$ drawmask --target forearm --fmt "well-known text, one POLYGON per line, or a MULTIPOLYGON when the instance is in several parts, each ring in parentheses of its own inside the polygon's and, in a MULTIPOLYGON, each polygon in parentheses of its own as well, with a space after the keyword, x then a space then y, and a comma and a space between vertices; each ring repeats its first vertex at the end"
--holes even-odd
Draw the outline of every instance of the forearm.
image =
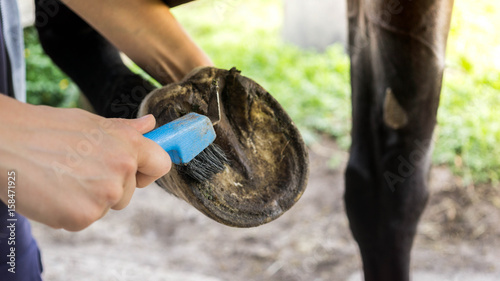
POLYGON ((6 131, 8 127, 15 126, 14 121, 14 116, 10 114, 15 111, 19 111, 21 103, 0 93, 0 129, 2 133, 0 135, 0 200, 7 204, 8 200, 8 172, 15 167, 9 166, 12 161, 10 153, 8 153, 9 141, 6 131))
POLYGON ((160 0, 62 0, 65 4, 88 22, 136 63, 162 84, 178 81, 194 68, 200 66, 213 65, 206 54, 197 46, 183 29, 170 12, 169 8, 160 0))

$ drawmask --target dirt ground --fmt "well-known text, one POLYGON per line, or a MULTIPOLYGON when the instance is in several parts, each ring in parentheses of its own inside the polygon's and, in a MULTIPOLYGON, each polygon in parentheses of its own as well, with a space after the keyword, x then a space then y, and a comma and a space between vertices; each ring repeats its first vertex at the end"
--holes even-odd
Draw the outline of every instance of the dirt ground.
MULTIPOLYGON (((347 280, 352 281, 361 280, 359 253, 349 231, 343 203, 343 171, 348 154, 337 148, 334 142, 325 139, 310 149, 311 171, 309 185, 301 200, 289 211, 274 222, 252 229, 230 228, 212 221, 184 202, 172 197, 155 185, 136 192, 129 207, 119 212, 113 211, 87 229, 77 233, 51 229, 38 223, 33 223, 33 230, 42 250, 45 280, 61 281, 82 280, 108 281, 119 280, 172 280, 176 281, 269 280, 347 280), (326 165, 332 157, 340 160, 339 168, 332 170, 326 165)), ((432 169, 431 186, 432 196, 421 223, 414 247, 412 269, 413 280, 500 280, 500 189, 489 186, 461 187, 460 179, 454 177, 445 167, 436 167, 432 169)))

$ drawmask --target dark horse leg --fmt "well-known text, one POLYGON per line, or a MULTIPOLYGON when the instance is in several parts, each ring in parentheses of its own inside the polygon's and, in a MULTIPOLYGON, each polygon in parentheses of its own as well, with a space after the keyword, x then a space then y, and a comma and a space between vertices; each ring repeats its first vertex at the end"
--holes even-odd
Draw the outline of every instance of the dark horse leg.
POLYGON ((444 63, 444 56, 451 15, 453 0, 376 0, 372 1, 358 0, 348 0, 353 120, 352 143, 349 162, 346 171, 346 181, 345 202, 351 230, 359 246, 362 257, 365 280, 389 281, 394 280, 409 280, 410 253, 419 218, 425 207, 428 197, 427 184, 431 149, 431 140, 436 120, 444 63))

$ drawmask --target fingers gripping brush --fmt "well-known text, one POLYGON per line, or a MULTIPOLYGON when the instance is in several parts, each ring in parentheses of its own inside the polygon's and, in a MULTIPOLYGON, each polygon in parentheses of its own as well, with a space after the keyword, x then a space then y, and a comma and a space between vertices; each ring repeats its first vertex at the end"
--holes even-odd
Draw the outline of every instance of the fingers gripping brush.
POLYGON ((195 113, 189 113, 150 132, 145 134, 144 136, 158 143, 169 155, 173 163, 177 165, 177 170, 187 175, 199 183, 208 180, 214 175, 224 170, 226 162, 228 164, 228 159, 220 147, 213 143, 216 137, 213 127, 220 121, 218 86, 214 79, 213 86, 216 90, 213 98, 210 103, 208 114, 211 118, 195 113))
POLYGON ((173 163, 177 165, 177 169, 180 170, 195 180, 201 182, 209 179, 215 174, 224 170, 224 164, 227 163, 227 159, 223 151, 217 145, 213 144, 216 136, 212 123, 208 117, 195 113, 189 113, 152 131, 145 134, 144 136, 154 141, 162 147, 169 155, 173 163))

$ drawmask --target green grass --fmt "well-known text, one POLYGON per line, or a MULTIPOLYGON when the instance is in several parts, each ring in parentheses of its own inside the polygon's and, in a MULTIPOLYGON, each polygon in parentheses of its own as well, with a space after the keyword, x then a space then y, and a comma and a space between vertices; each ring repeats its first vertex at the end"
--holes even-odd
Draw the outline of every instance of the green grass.
POLYGON ((38 40, 38 36, 34 27, 24 29, 27 85, 27 102, 34 104, 41 104, 62 107, 76 107, 79 93, 79 91, 77 87, 59 68, 55 67, 50 58, 44 54, 43 50, 38 40))
POLYGON ((451 166, 457 173, 463 176, 465 183, 491 181, 498 184, 500 180, 500 126, 500 36, 498 28, 500 24, 500 2, 480 1, 468 1, 455 1, 455 5, 447 52, 447 64, 438 117, 439 125, 437 132, 438 139, 434 155, 434 162, 451 166))
MULTIPOLYGON (((175 15, 194 39, 209 55, 217 66, 223 68, 237 67, 243 74, 257 81, 268 90, 284 107, 298 126, 307 142, 315 142, 318 133, 325 133, 336 138, 342 148, 348 149, 350 141, 349 131, 351 122, 349 74, 349 59, 340 46, 333 46, 323 53, 300 49, 282 41, 280 34, 282 19, 282 0, 206 0, 195 2, 173 9, 175 15)), ((447 51, 447 63, 438 118, 434 158, 434 164, 447 164, 458 174, 464 177, 466 183, 475 182, 500 182, 500 115, 500 34, 497 30, 500 25, 500 2, 463 0, 455 2, 454 16, 447 51)), ((49 66, 36 43, 29 45, 28 67, 34 74, 28 75, 29 100, 37 103, 52 99, 61 102, 54 105, 71 106, 74 98, 72 86, 62 89, 67 78, 49 66), (60 98, 50 98, 50 91, 57 92, 55 96, 60 98), (34 57, 38 58, 36 62, 29 62, 34 57), (41 64, 41 69, 36 68, 36 64, 41 64)))

